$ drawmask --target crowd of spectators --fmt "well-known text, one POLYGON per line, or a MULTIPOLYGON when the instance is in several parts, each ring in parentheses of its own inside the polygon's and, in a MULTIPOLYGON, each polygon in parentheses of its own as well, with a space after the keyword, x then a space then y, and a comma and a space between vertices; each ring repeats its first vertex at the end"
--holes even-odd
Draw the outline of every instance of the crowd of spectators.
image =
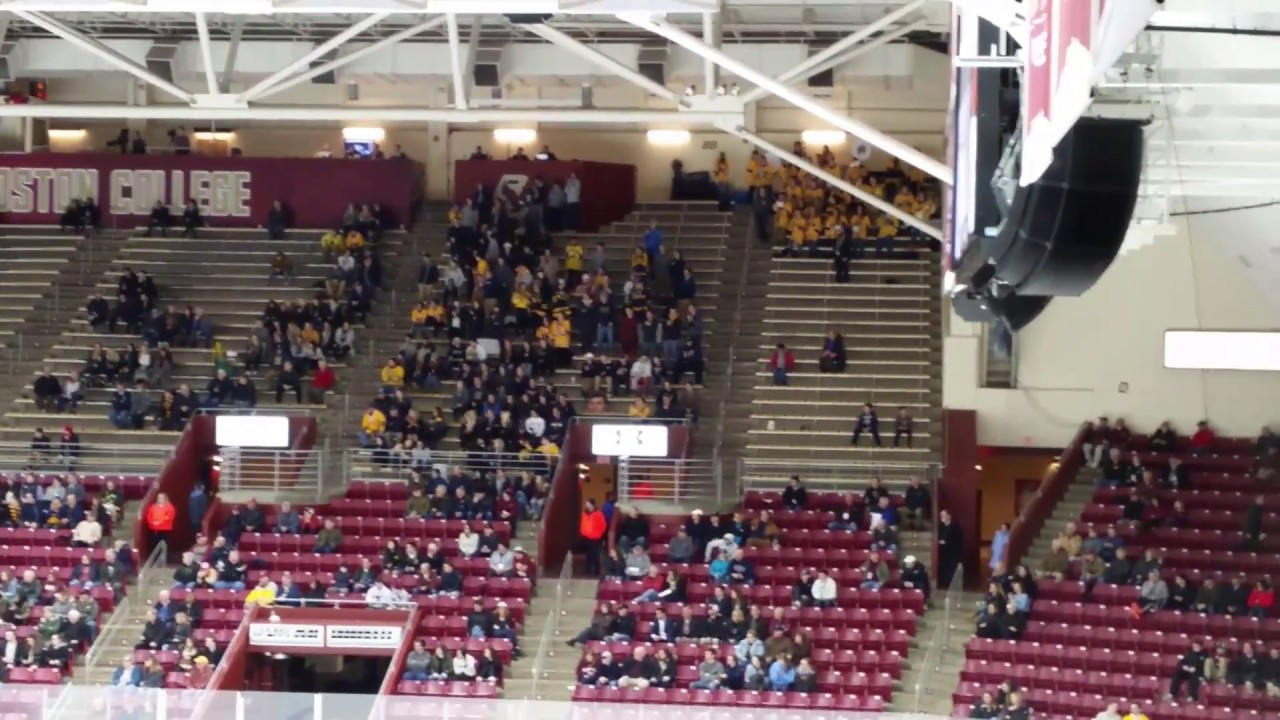
MULTIPOLYGON (((1127 608, 1135 622, 1148 614, 1165 611, 1262 619, 1272 617, 1276 596, 1271 577, 1234 573, 1201 574, 1165 568, 1163 549, 1141 541, 1157 530, 1193 529, 1194 525, 1182 498, 1164 505, 1161 497, 1198 489, 1183 456, 1198 457, 1214 453, 1218 440, 1209 422, 1199 421, 1193 434, 1183 442, 1169 422, 1162 423, 1144 445, 1146 452, 1170 454, 1167 460, 1156 466, 1131 447, 1133 436, 1123 419, 1100 418, 1092 425, 1082 446, 1083 464, 1095 474, 1095 487, 1119 499, 1119 521, 1082 527, 1069 521, 1051 541, 1049 551, 1034 569, 1023 563, 1008 571, 1002 555, 1007 542, 1007 525, 993 542, 992 575, 977 614, 977 638, 1019 640, 1025 630, 1041 582, 1079 581, 1083 601, 1093 601, 1099 585, 1137 588, 1137 599, 1127 608), (1126 547, 1136 537, 1138 548, 1126 547)), ((1280 697, 1280 645, 1268 648, 1250 641, 1230 645, 1192 638, 1173 670, 1164 700, 1199 700, 1204 685, 1220 683, 1245 692, 1280 697)), ((1238 550, 1258 551, 1263 540, 1267 495, 1259 494, 1241 511, 1238 550)), ((1280 448, 1280 440, 1265 426, 1255 442, 1253 480, 1263 490, 1269 480, 1266 470, 1280 448)), ((1013 688, 1010 680, 1001 694, 987 693, 971 712, 971 717, 1002 717, 1003 696, 1013 688)), ((1120 718, 1117 704, 1098 714, 1100 720, 1120 718)), ((1137 704, 1126 717, 1145 718, 1137 704)))
POLYGON ((92 496, 73 472, 41 482, 29 473, 0 483, 5 506, 0 512, 0 527, 30 530, 70 530, 71 547, 84 550, 67 572, 52 567, 44 577, 32 566, 14 573, 0 570, 0 683, 8 682, 14 669, 54 670, 60 675, 71 673, 76 655, 86 651, 98 634, 100 607, 94 591, 108 590, 107 599, 120 601, 126 585, 138 569, 133 551, 125 540, 111 540, 111 532, 124 509, 124 495, 113 481, 107 481, 100 493, 92 496), (18 633, 24 626, 34 626, 33 634, 18 633))
MULTIPOLYGON (((834 255, 837 281, 848 282, 848 261, 864 256, 868 245, 873 245, 877 256, 891 253, 893 241, 901 232, 901 223, 897 218, 869 207, 846 192, 829 185, 806 171, 787 162, 772 163, 762 151, 754 151, 747 163, 745 180, 752 204, 757 236, 763 242, 782 241, 781 253, 785 255, 816 255, 823 252, 834 255)), ((873 171, 856 158, 844 163, 826 146, 812 156, 804 143, 796 141, 791 152, 797 156, 922 220, 934 219, 941 208, 934 185, 919 169, 903 167, 892 158, 883 170, 873 171)), ((729 181, 728 162, 722 154, 714 172, 721 185, 729 181)))
MULTIPOLYGON (((604 558, 601 572, 604 581, 639 581, 639 593, 628 602, 604 603, 587 627, 566 642, 571 646, 598 641, 637 643, 628 657, 615 657, 608 651, 585 651, 578 672, 578 684, 624 688, 676 688, 678 668, 672 652, 662 644, 685 642, 705 645, 703 657, 688 687, 695 690, 735 689, 813 692, 817 687, 817 673, 826 669, 814 667, 810 634, 788 617, 789 607, 752 604, 745 590, 756 582, 757 565, 747 552, 753 548, 780 548, 782 535, 768 511, 722 515, 691 511, 667 545, 665 566, 649 558, 650 522, 635 507, 617 511, 610 504, 600 510, 588 503, 582 517, 584 528, 595 514, 626 512, 617 522, 615 543, 604 558), (687 595, 688 567, 705 563, 714 588, 703 612, 696 612, 687 595), (637 623, 633 606, 648 602, 658 602, 655 619, 643 627, 637 623)), ((873 479, 860 496, 847 494, 843 510, 835 512, 830 528, 834 532, 872 531, 871 549, 862 567, 862 591, 896 587, 919 590, 927 599, 931 586, 926 568, 913 557, 905 557, 896 580, 885 560, 897 552, 898 511, 878 479, 873 479)), ((835 608, 842 590, 831 572, 824 568, 804 568, 791 588, 791 608, 835 608)), ((797 475, 780 496, 782 511, 802 511, 810 507, 808 491, 797 475)), ((917 479, 905 500, 918 515, 927 512, 929 498, 917 479)), ((590 554, 603 548, 602 540, 588 549, 588 570, 596 564, 590 554)))
POLYGON ((144 652, 126 656, 113 674, 110 685, 114 687, 132 687, 159 688, 176 686, 197 689, 206 687, 224 653, 212 635, 206 634, 202 640, 197 638, 197 631, 201 629, 205 609, 193 593, 187 592, 181 601, 174 599, 169 590, 162 590, 147 611, 140 635, 134 646, 135 650, 144 652), (161 653, 174 653, 173 670, 168 672, 160 660, 161 653), (171 671, 184 675, 180 683, 168 675, 171 671))

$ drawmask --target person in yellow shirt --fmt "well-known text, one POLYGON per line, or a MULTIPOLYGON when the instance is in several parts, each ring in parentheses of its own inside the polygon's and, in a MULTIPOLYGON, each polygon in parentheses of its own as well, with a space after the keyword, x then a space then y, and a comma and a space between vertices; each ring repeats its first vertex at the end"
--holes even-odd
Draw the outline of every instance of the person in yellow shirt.
POLYGON ((342 234, 338 231, 329 231, 324 234, 321 239, 322 252, 326 261, 331 262, 340 254, 344 246, 344 239, 342 234))
POLYGON ((448 218, 450 225, 461 222, 462 216, 462 210, 461 206, 455 204, 449 209, 448 218))
POLYGON ((319 331, 310 323, 305 323, 300 332, 300 336, 305 344, 319 344, 321 339, 319 331))
POLYGON ((583 264, 584 250, 576 238, 572 238, 565 249, 565 257, 564 268, 568 276, 568 281, 575 286, 579 279, 583 270, 583 264))
POLYGON ((860 185, 867 176, 867 170, 859 160, 855 159, 848 166, 846 170, 846 179, 850 182, 856 185, 860 185))
POLYGON ((633 401, 628 408, 628 417, 640 419, 645 419, 651 417, 652 413, 652 408, 643 396, 637 396, 633 401))
POLYGON ((759 170, 763 161, 763 157, 758 150, 754 150, 748 160, 745 171, 746 183, 752 191, 761 184, 758 182, 759 176, 759 170))
POLYGON ((548 326, 548 335, 556 357, 556 367, 561 368, 566 368, 570 366, 572 360, 571 339, 572 328, 568 318, 562 315, 553 317, 548 326))
POLYGON ((877 236, 875 251, 878 258, 891 255, 893 248, 893 242, 898 233, 899 227, 899 223, 897 219, 892 217, 887 214, 883 214, 878 218, 876 226, 877 236))
POLYGON ((733 200, 733 190, 731 182, 729 165, 725 153, 721 152, 718 157, 713 170, 713 178, 717 186, 721 211, 727 211, 733 200))
POLYGON ((511 306, 516 322, 517 329, 522 333, 533 327, 533 317, 531 311, 531 304, 532 300, 527 286, 521 284, 516 287, 511 296, 511 306))
POLYGON ((276 598, 276 589, 267 576, 262 576, 255 587, 245 596, 245 607, 253 606, 270 607, 274 605, 276 598))
POLYGON ((412 326, 412 334, 416 337, 425 337, 429 328, 427 325, 428 316, 426 303, 420 302, 410 311, 410 318, 412 326))
POLYGON ((401 388, 404 384, 404 369, 395 358, 389 360, 385 366, 380 370, 380 379, 384 387, 391 388, 401 388))
POLYGON ((372 447, 375 443, 375 438, 381 435, 386 429, 386 416, 375 407, 370 407, 365 411, 361 421, 361 427, 358 433, 358 438, 362 447, 372 447))
POLYGON ((346 249, 354 252, 364 247, 365 243, 364 235, 358 231, 354 230, 348 232, 345 238, 345 245, 346 249))
POLYGON ((643 246, 637 246, 631 257, 631 267, 633 272, 642 274, 647 273, 649 265, 649 257, 643 246))
POLYGON ((541 438, 537 451, 552 460, 559 457, 560 453, 560 448, 545 435, 541 438))

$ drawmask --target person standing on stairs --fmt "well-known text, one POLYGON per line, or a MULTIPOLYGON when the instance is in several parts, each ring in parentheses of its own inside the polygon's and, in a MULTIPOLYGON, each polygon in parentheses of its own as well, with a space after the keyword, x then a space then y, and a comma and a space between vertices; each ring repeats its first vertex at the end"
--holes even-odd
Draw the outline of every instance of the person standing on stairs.
POLYGON ((599 574, 605 535, 607 531, 607 523, 603 512, 598 509, 593 501, 589 500, 585 503, 580 520, 579 532, 585 557, 585 571, 587 575, 594 576, 599 574))
POLYGON ((937 529, 938 577, 938 588, 945 588, 949 586, 956 571, 960 567, 964 553, 964 544, 963 531, 954 521, 950 513, 946 509, 939 512, 939 525, 937 529))
POLYGON ((145 510, 144 520, 156 544, 167 541, 172 532, 176 515, 176 511, 165 493, 158 493, 155 502, 145 510))

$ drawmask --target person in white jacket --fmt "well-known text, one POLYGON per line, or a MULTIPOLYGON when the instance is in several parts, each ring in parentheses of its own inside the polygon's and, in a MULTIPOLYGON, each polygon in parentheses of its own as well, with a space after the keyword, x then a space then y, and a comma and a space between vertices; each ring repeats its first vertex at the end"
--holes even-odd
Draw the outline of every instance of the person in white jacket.
POLYGON ((464 525, 463 529, 457 539, 459 552, 464 556, 469 558, 473 557, 477 554, 479 546, 479 535, 473 532, 469 526, 464 525))
POLYGON ((638 394, 646 395, 652 380, 653 369, 651 360, 646 356, 641 355, 632 365, 630 371, 630 383, 632 391, 638 394))
POLYGON ((1118 703, 1112 703, 1107 706, 1107 708, 1096 715, 1094 720, 1121 720, 1121 716, 1118 711, 1119 707, 1118 703))
POLYGON ((475 679, 476 675, 476 662, 474 656, 466 652, 458 652, 453 659, 453 670, 451 679, 457 681, 470 681, 475 679))
POLYGON ((389 608, 394 606, 401 601, 400 595, 394 590, 386 585, 381 580, 377 580, 369 589, 365 595, 365 600, 368 605, 373 608, 389 608))
POLYGON ((540 438, 544 435, 546 427, 546 422, 534 409, 525 421, 524 426, 526 432, 531 436, 536 439, 540 438))
POLYGON ((818 573, 818 577, 814 580, 811 591, 815 607, 830 608, 836 606, 837 589, 837 585, 834 579, 830 577, 829 573, 825 570, 818 573))

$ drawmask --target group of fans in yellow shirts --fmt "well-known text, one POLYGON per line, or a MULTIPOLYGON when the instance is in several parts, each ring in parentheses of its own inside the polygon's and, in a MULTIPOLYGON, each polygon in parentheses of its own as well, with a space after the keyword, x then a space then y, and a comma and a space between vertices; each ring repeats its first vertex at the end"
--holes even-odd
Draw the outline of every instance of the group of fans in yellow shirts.
MULTIPOLYGON (((898 236, 902 226, 898 219, 866 207, 853 196, 786 162, 772 163, 763 152, 755 150, 746 164, 744 179, 753 199, 768 204, 772 214, 772 241, 781 241, 795 250, 823 245, 832 246, 845 236, 846 227, 855 241, 869 242, 898 236)), ((811 156, 801 142, 796 142, 792 152, 825 170, 921 219, 932 219, 940 208, 929 190, 925 174, 918 169, 900 166, 896 159, 890 159, 884 169, 873 171, 856 158, 843 165, 827 145, 811 156)), ((728 158, 721 152, 713 171, 715 181, 723 187, 732 181, 728 158)))

